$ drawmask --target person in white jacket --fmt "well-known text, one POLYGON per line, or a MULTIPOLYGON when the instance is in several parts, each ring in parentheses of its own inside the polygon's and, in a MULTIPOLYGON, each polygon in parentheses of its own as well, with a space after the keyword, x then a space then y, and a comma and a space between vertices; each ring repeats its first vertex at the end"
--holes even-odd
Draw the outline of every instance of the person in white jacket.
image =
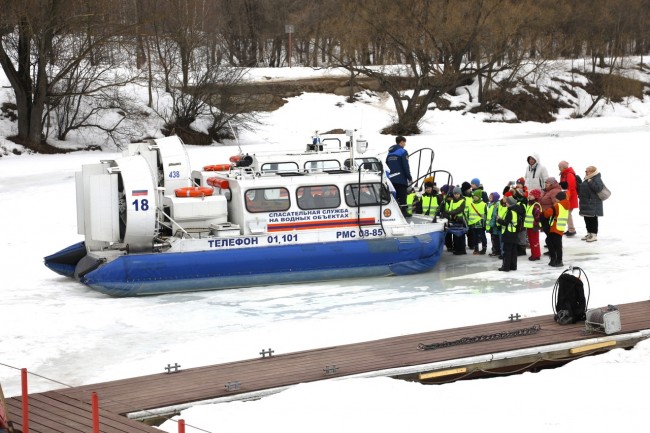
POLYGON ((527 158, 527 162, 528 164, 524 178, 525 178, 525 184, 530 192, 535 189, 543 190, 545 185, 545 181, 549 176, 546 167, 541 164, 538 154, 532 153, 527 158))

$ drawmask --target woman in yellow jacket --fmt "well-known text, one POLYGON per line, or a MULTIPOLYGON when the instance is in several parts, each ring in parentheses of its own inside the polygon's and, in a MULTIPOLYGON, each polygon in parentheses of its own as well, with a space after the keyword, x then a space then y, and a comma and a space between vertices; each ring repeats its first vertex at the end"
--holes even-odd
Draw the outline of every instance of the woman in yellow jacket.
POLYGON ((554 205, 544 211, 544 217, 548 218, 550 227, 546 242, 548 246, 550 259, 549 265, 555 267, 563 267, 563 252, 562 239, 567 225, 569 213, 569 201, 565 192, 561 191, 554 196, 554 205))

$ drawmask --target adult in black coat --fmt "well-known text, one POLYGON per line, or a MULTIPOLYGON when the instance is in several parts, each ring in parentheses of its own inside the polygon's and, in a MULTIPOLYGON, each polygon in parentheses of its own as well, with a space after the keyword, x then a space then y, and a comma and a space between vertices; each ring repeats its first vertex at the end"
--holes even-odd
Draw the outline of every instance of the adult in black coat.
POLYGON ((601 174, 595 166, 588 166, 585 171, 585 175, 578 192, 579 200, 579 215, 583 216, 588 234, 581 239, 590 242, 597 241, 598 227, 598 216, 603 217, 603 202, 597 194, 604 189, 604 185, 601 174))

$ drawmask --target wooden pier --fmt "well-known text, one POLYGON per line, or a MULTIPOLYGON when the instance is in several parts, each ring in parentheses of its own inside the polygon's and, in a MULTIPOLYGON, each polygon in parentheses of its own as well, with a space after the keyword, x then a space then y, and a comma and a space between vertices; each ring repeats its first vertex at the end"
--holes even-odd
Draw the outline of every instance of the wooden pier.
MULTIPOLYGON (((100 404, 100 431, 107 433, 161 432, 136 420, 171 414, 181 409, 200 403, 255 398, 301 383, 352 376, 386 376, 432 383, 467 378, 526 367, 532 369, 614 349, 632 347, 639 341, 650 337, 650 301, 617 305, 621 318, 621 330, 614 334, 586 332, 584 322, 573 325, 557 325, 551 315, 519 319, 513 318, 498 322, 430 332, 285 354, 263 352, 259 358, 157 374, 57 390, 29 395, 29 433, 92 432, 91 395, 96 391, 100 404), (420 350, 419 345, 458 341, 463 338, 477 340, 469 344, 454 344, 430 350, 420 350), (501 334, 510 338, 475 338, 501 334)), ((19 433, 22 425, 22 404, 20 395, 6 400, 10 418, 19 433)))

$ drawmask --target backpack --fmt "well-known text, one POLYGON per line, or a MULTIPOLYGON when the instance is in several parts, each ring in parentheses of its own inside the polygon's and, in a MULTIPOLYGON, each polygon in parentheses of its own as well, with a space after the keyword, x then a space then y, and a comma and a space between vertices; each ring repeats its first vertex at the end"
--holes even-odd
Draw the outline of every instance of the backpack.
MULTIPOLYGON (((589 294, 585 299, 585 294, 584 285, 581 279, 570 273, 571 267, 562 273, 556 282, 554 287, 553 294, 554 320, 561 325, 570 324, 575 324, 577 321, 585 321, 589 294)), ((582 269, 576 267, 572 269, 579 271, 579 276, 583 275, 582 269)))
POLYGON ((576 186, 576 190, 580 191, 579 190, 579 188, 583 181, 579 175, 574 173, 574 175, 576 186))

